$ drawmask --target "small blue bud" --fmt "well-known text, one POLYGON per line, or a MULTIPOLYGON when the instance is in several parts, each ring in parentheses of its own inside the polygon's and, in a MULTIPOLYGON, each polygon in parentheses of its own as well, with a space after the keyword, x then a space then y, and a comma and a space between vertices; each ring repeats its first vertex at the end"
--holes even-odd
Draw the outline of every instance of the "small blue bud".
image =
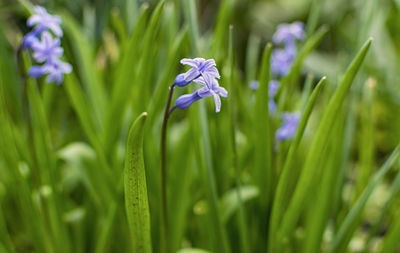
POLYGON ((196 101, 202 98, 198 95, 198 91, 195 92, 191 94, 186 94, 181 96, 176 100, 176 104, 175 104, 179 109, 183 109, 187 108, 191 105, 196 101))
POLYGON ((192 81, 186 81, 184 77, 185 75, 186 74, 182 73, 178 75, 177 75, 175 79, 174 84, 179 85, 177 86, 183 87, 189 84, 192 81))

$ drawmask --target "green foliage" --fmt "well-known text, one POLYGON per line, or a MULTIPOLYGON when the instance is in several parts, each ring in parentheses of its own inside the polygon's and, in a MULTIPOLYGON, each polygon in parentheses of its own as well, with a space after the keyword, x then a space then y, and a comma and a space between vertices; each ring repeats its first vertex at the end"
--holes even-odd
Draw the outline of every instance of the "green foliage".
MULTIPOLYGON (((27 32, 26 19, 33 11, 33 2, 5 0, 0 7, 0 252, 98 252, 234 253, 239 252, 395 252, 399 250, 400 223, 398 219, 400 180, 399 164, 400 90, 398 85, 400 10, 400 1, 355 0, 351 1, 288 0, 282 1, 181 0, 159 1, 122 0, 118 1, 59 0, 41 1, 50 13, 58 15, 62 18, 64 59, 74 67, 60 86, 46 82, 45 78, 33 79, 25 74, 33 64, 32 52, 18 50, 22 37, 27 32), (180 58, 215 58, 221 77, 219 84, 228 90, 228 99, 222 99, 221 111, 216 115, 213 98, 202 99, 185 110, 176 109, 169 119, 166 147, 169 252, 160 242, 161 214, 160 136, 164 108, 169 87, 178 74, 188 70, 179 64, 180 58), (271 72, 272 51, 283 46, 270 43, 278 24, 306 20, 306 38, 296 43, 297 52, 288 74, 280 79, 271 72), (274 135, 282 123, 279 116, 286 111, 301 113, 294 139, 278 141, 274 135), (269 81, 279 79, 280 87, 274 99, 278 107, 274 115, 269 109, 269 81), (260 82, 257 91, 247 87, 252 79, 260 82)), ((181 95, 198 89, 195 83, 175 90, 172 103, 181 95)))
POLYGON ((128 136, 127 143, 124 174, 125 202, 127 217, 132 238, 133 250, 135 252, 141 252, 148 253, 152 252, 151 247, 150 224, 150 216, 147 193, 146 179, 143 155, 143 143, 144 125, 147 113, 142 113, 135 121, 130 129, 128 136))

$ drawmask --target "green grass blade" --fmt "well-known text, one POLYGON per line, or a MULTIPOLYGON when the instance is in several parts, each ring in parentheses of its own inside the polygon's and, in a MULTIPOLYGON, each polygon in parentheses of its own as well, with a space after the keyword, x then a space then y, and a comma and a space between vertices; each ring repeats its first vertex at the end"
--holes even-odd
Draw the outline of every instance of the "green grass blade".
MULTIPOLYGON (((396 218, 395 218, 392 225, 391 225, 389 230, 385 236, 382 243, 382 247, 380 251, 378 252, 383 253, 397 253, 400 247, 399 243, 400 233, 400 219, 396 218)), ((396 217, 398 217, 399 213, 398 211, 396 217)))
POLYGON ((233 167, 235 172, 236 186, 237 202, 239 210, 238 221, 239 233, 240 239, 242 246, 242 253, 249 253, 249 246, 247 236, 248 235, 247 228, 247 221, 242 201, 242 195, 240 178, 241 172, 238 161, 239 159, 237 150, 237 146, 236 133, 238 128, 237 115, 237 109, 234 102, 238 96, 235 94, 239 93, 238 88, 234 86, 234 62, 233 35, 233 26, 230 26, 229 31, 228 59, 229 73, 228 75, 230 95, 228 99, 229 99, 230 122, 230 131, 233 163, 233 167))
MULTIPOLYGON (((100 140, 100 135, 98 130, 95 125, 95 121, 92 114, 91 115, 90 107, 84 94, 82 90, 78 85, 76 77, 72 74, 66 76, 65 81, 65 90, 78 117, 84 131, 89 141, 93 147, 99 159, 100 165, 101 165, 97 172, 102 180, 103 184, 94 184, 98 186, 97 189, 104 198, 104 203, 109 203, 112 199, 112 192, 111 188, 112 183, 110 180, 114 178, 110 176, 111 174, 111 170, 109 166, 105 156, 104 149, 100 140)), ((97 175, 95 178, 91 177, 91 179, 96 179, 97 175)))
POLYGON ((246 51, 246 60, 245 65, 246 81, 248 82, 252 80, 256 80, 257 76, 257 72, 256 74, 257 69, 258 61, 260 50, 261 41, 260 37, 257 36, 253 34, 250 34, 246 51))
POLYGON ((96 128, 101 129, 104 125, 104 120, 105 116, 104 112, 106 108, 106 102, 107 98, 104 86, 97 70, 95 63, 95 56, 92 49, 93 47, 89 40, 80 28, 78 23, 74 19, 74 18, 66 13, 63 13, 62 18, 65 29, 66 35, 70 38, 76 64, 79 71, 74 70, 75 73, 79 73, 89 102, 91 111, 96 124, 96 128))
POLYGON ((385 220, 388 215, 390 208, 396 200, 396 198, 398 195, 400 191, 400 170, 399 170, 392 184, 389 193, 390 191, 390 196, 381 210, 381 213, 377 221, 370 230, 369 233, 368 237, 365 244, 364 251, 364 252, 368 252, 368 249, 372 240, 376 235, 381 227, 385 220))
POLYGON ((104 145, 107 149, 105 154, 109 154, 118 138, 122 127, 122 123, 125 110, 128 103, 131 99, 135 102, 135 108, 136 112, 147 105, 144 99, 150 99, 143 92, 151 87, 145 84, 149 74, 144 68, 147 67, 150 56, 152 42, 155 38, 163 12, 165 1, 161 1, 154 11, 148 24, 145 21, 148 14, 144 8, 142 15, 139 19, 129 42, 126 55, 123 57, 117 77, 111 100, 110 108, 107 112, 104 136, 104 145), (141 36, 144 36, 143 48, 140 47, 142 41, 141 36), (134 95, 132 92, 135 86, 137 89, 134 95), (138 69, 131 69, 138 65, 138 69), (142 56, 138 56, 142 51, 142 56), (135 97, 132 99, 132 94, 135 97))
POLYGON ((280 223, 281 217, 284 212, 285 204, 289 196, 288 187, 293 179, 291 178, 293 175, 291 170, 292 170, 296 161, 296 157, 300 143, 307 125, 308 121, 321 90, 326 79, 324 76, 317 85, 310 97, 300 120, 298 129, 294 140, 290 146, 288 154, 283 167, 282 174, 279 179, 276 189, 275 195, 272 208, 272 212, 270 221, 269 236, 269 248, 270 252, 274 252, 275 248, 276 238, 277 240, 275 231, 277 231, 279 223, 280 223))
POLYGON ((0 244, 4 244, 4 245, 7 250, 6 252, 13 253, 15 252, 15 249, 10 237, 9 233, 7 230, 5 219, 4 217, 2 204, 3 200, 2 200, 5 189, 4 190, 4 186, 0 181, 0 239, 0 244))
POLYGON ((285 214, 282 220, 282 225, 278 233, 278 237, 281 240, 287 240, 290 234, 294 229, 300 216, 301 211, 304 207, 304 203, 309 193, 316 176, 320 170, 318 165, 320 160, 319 153, 327 144, 333 124, 339 112, 350 89, 352 83, 367 53, 372 41, 370 38, 364 45, 359 52, 349 67, 340 85, 331 100, 323 116, 310 150, 305 162, 302 172, 291 201, 285 214))
POLYGON ((318 24, 318 21, 320 17, 321 11, 324 1, 322 0, 313 0, 309 2, 311 3, 310 12, 307 20, 306 29, 306 33, 308 36, 314 33, 315 30, 318 24))
POLYGON ((327 148, 321 151, 321 156, 325 158, 323 160, 324 172, 320 183, 318 186, 318 192, 315 192, 312 197, 313 201, 309 206, 307 215, 305 239, 303 252, 312 253, 321 252, 321 245, 325 229, 329 221, 330 215, 334 204, 332 200, 335 192, 335 186, 340 178, 339 177, 340 169, 339 171, 341 160, 342 150, 341 150, 343 139, 341 135, 343 131, 343 120, 342 122, 343 117, 338 117, 339 120, 336 121, 332 134, 336 138, 332 138, 327 148))
MULTIPOLYGON (((192 130, 193 139, 198 162, 201 169, 202 178, 205 185, 207 185, 207 190, 210 206, 210 216, 214 230, 213 241, 215 251, 223 253, 230 252, 230 250, 225 229, 220 214, 220 209, 218 200, 218 196, 212 160, 211 146, 209 126, 204 100, 200 100, 198 104, 189 109, 189 118, 192 130)), ((200 53, 199 38, 199 28, 197 14, 196 2, 193 0, 184 0, 186 19, 189 24, 192 54, 197 57, 200 53)))
POLYGON ((285 104, 291 102, 286 100, 296 87, 295 83, 296 84, 304 61, 309 54, 317 47, 324 37, 328 31, 328 29, 326 26, 322 26, 318 31, 307 39, 304 44, 301 48, 292 65, 289 74, 281 80, 279 89, 276 97, 278 100, 278 111, 282 111, 285 104))
POLYGON ((270 130, 269 101, 268 87, 270 76, 270 60, 272 48, 272 44, 267 44, 264 50, 260 72, 258 80, 259 82, 259 87, 257 91, 256 96, 254 119, 254 144, 255 148, 254 153, 254 176, 255 182, 260 192, 260 200, 261 206, 265 209, 270 201, 271 185, 272 180, 271 161, 271 149, 272 143, 270 130))
POLYGON ((152 252, 150 229, 150 216, 147 192, 146 180, 143 153, 143 142, 144 124, 148 113, 142 113, 135 121, 130 128, 127 142, 124 174, 125 196, 125 202, 126 210, 130 231, 132 236, 133 252, 139 252, 148 253, 152 252))
POLYGON ((376 187, 380 184, 384 177, 399 157, 400 153, 400 146, 399 144, 386 161, 374 176, 368 184, 363 192, 349 212, 346 217, 343 223, 339 229, 333 241, 332 246, 329 252, 333 253, 345 251, 350 240, 353 234, 359 225, 361 221, 364 208, 369 198, 373 192, 376 187))
POLYGON ((228 191, 222 196, 221 203, 221 214, 223 222, 225 223, 231 218, 233 214, 239 210, 239 206, 244 204, 246 202, 256 198, 259 196, 259 192, 258 188, 252 185, 244 185, 240 187, 240 195, 241 199, 239 201, 238 192, 237 194, 238 189, 236 188, 228 191))
POLYGON ((61 220, 61 214, 59 198, 59 194, 56 185, 56 178, 60 178, 57 174, 54 154, 51 145, 47 121, 41 98, 35 82, 28 78, 27 87, 27 94, 31 111, 32 121, 32 131, 35 154, 37 161, 37 165, 40 172, 42 184, 51 187, 52 192, 46 199, 49 215, 49 221, 53 235, 54 235, 55 243, 59 252, 68 252, 69 244, 65 227, 61 220))

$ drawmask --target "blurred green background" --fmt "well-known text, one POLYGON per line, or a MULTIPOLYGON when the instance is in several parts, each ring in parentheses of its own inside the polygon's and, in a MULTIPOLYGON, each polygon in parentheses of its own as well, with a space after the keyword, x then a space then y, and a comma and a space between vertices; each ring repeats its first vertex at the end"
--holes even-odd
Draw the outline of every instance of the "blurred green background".
MULTIPOLYGON (((339 116, 330 141, 331 152, 320 153, 325 163, 321 170, 336 166, 343 182, 336 187, 324 226, 324 235, 317 251, 329 252, 329 246, 346 216, 373 176, 400 140, 400 0, 322 0, 242 1, 236 0, 206 1, 167 0, 158 20, 153 14, 159 1, 122 0, 106 1, 65 0, 53 1, 32 1, 0 0, 0 72, 1 96, 0 199, 4 219, 0 223, 0 252, 79 252, 132 252, 121 187, 127 133, 132 121, 143 111, 149 112, 145 134, 144 151, 151 219, 153 251, 159 253, 159 202, 160 196, 159 143, 162 114, 168 87, 183 69, 178 62, 183 57, 215 58, 222 76, 221 83, 233 96, 233 103, 223 100, 221 114, 215 114, 211 99, 195 105, 189 110, 176 112, 170 121, 168 149, 168 174, 171 245, 174 251, 190 247, 219 252, 218 229, 213 219, 213 209, 208 192, 214 182, 224 229, 232 252, 245 252, 242 230, 238 221, 240 204, 234 194, 239 181, 244 187, 242 193, 245 202, 248 252, 266 252, 269 208, 261 207, 257 201, 260 189, 254 186, 257 181, 252 169, 257 166, 253 156, 257 140, 253 135, 253 127, 259 119, 253 115, 255 94, 247 85, 260 75, 263 50, 280 23, 305 22, 308 39, 324 24, 329 29, 316 48, 305 58, 293 82, 295 93, 283 104, 286 111, 299 111, 307 95, 304 82, 309 74, 313 76, 313 84, 323 76, 327 76, 327 81, 298 152, 293 178, 297 178, 328 102, 354 56, 369 37, 374 37, 373 43, 339 116), (23 37, 29 30, 26 25, 30 3, 45 6, 50 13, 61 15, 65 35, 62 40, 66 61, 72 64, 74 71, 61 86, 45 83, 41 78, 37 83, 43 114, 34 111, 22 84, 16 53, 23 37), (231 112, 236 120, 234 131, 237 149, 237 165, 233 160, 231 143, 231 112), (46 130, 37 125, 36 113, 46 118, 46 130), (54 172, 51 183, 42 177, 47 169, 54 172), (41 160, 50 162, 52 169, 42 167, 41 160), (209 167, 214 173, 214 180, 207 179, 209 167), (229 25, 233 25, 233 39, 229 40, 229 25), (229 50, 229 41, 233 47, 233 63, 229 50)), ((382 243, 390 227, 399 217, 398 161, 373 192, 346 250, 350 252, 380 252, 382 243)), ((314 199, 312 194, 307 200, 298 226, 292 232, 287 252, 301 252, 314 199)), ((291 142, 278 146, 271 141, 275 174, 272 185, 274 190, 291 142)), ((279 118, 271 122, 271 132, 278 128, 279 118)), ((391 243, 393 250, 399 249, 400 239, 391 243)), ((179 89, 178 94, 188 93, 179 89)))

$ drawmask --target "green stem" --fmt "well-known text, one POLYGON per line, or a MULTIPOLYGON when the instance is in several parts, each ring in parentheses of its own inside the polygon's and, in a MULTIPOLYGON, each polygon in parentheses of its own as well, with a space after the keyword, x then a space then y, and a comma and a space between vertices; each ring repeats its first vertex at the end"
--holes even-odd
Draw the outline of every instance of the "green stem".
POLYGON ((174 106, 170 109, 171 102, 175 84, 172 84, 169 89, 169 93, 165 109, 161 132, 161 227, 161 248, 163 252, 169 252, 168 224, 168 212, 167 207, 168 209, 167 200, 167 184, 166 161, 166 145, 167 125, 169 117, 176 107, 174 106))

